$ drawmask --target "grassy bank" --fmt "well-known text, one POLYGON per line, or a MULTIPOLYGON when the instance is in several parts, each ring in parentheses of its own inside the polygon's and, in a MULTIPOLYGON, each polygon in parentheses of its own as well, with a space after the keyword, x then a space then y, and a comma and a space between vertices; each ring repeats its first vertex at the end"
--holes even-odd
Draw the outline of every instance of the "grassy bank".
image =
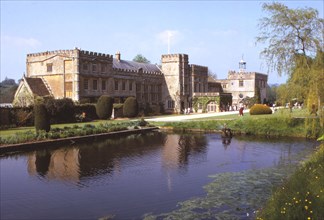
POLYGON ((319 150, 294 173, 283 186, 278 189, 272 196, 264 208, 259 212, 257 220, 258 219, 322 219, 324 215, 324 142, 319 146, 319 150))
MULTIPOLYGON (((196 129, 202 131, 212 131, 221 130, 225 123, 228 128, 233 130, 237 134, 243 134, 265 136, 288 137, 306 137, 307 133, 307 128, 305 125, 305 118, 297 118, 281 116, 277 116, 275 117, 242 117, 235 119, 217 119, 201 120, 177 122, 152 122, 152 124, 158 126, 171 128, 176 131, 184 131, 192 129, 196 129)), ((318 130, 317 133, 320 134, 324 131, 318 130)), ((318 118, 313 120, 319 120, 318 118)))
POLYGON ((80 124, 66 124, 54 125, 49 132, 42 131, 38 133, 35 132, 35 128, 32 127, 16 129, 12 129, 4 131, 1 131, 0 145, 6 145, 31 142, 58 139, 72 137, 78 137, 90 135, 97 134, 107 133, 117 131, 133 129, 136 129, 140 126, 145 126, 146 122, 141 120, 135 121, 131 121, 113 121, 95 122, 80 124), (2 133, 5 132, 5 135, 2 133))

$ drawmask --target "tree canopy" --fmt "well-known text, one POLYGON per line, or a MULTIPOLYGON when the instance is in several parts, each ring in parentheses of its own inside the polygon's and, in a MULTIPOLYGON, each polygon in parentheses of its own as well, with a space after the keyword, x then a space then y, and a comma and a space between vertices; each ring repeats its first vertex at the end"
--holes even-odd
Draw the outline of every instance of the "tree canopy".
POLYGON ((257 43, 264 43, 269 45, 262 50, 261 54, 266 60, 269 70, 276 70, 280 76, 282 73, 291 74, 296 63, 296 56, 300 55, 311 57, 315 57, 318 50, 322 50, 323 47, 324 19, 320 18, 317 10, 312 8, 294 9, 290 9, 282 3, 264 3, 262 6, 263 10, 269 14, 269 16, 261 18, 259 25, 260 33, 256 40, 257 43))
MULTIPOLYGON (((324 53, 323 49, 324 23, 324 19, 319 17, 317 10, 311 8, 297 9, 290 9, 286 6, 280 3, 263 3, 263 10, 269 13, 269 16, 261 19, 259 24, 260 30, 260 34, 257 38, 257 43, 265 43, 267 46, 261 52, 261 56, 265 57, 269 70, 276 70, 280 76, 283 72, 288 75, 288 80, 286 84, 282 85, 277 88, 277 101, 286 102, 296 101, 303 102, 307 107, 310 113, 319 110, 320 118, 320 127, 324 127, 324 72, 324 53)), ((314 128, 314 123, 306 122, 308 127, 312 125, 314 128)))
POLYGON ((150 63, 150 61, 145 57, 141 54, 137 54, 133 59, 134 62, 145 63, 150 63))

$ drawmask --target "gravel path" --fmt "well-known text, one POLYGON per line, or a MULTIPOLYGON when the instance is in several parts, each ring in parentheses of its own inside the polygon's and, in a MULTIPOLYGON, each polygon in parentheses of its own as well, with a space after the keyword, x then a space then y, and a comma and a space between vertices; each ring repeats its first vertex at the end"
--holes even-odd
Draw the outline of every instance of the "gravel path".
MULTIPOLYGON (((219 116, 230 115, 235 115, 240 113, 237 111, 230 111, 228 112, 210 113, 191 114, 187 115, 178 115, 174 116, 162 117, 153 118, 145 119, 147 121, 163 122, 180 121, 193 119, 204 118, 219 116)), ((244 114, 248 113, 250 111, 248 110, 244 110, 244 114)))

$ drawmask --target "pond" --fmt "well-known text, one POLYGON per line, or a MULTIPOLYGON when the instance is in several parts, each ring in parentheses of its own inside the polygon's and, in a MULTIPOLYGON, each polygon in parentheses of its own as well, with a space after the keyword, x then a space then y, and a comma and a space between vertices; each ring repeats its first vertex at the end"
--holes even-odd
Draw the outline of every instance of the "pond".
POLYGON ((209 219, 217 218, 248 219, 255 217, 255 210, 261 206, 271 193, 272 187, 280 184, 288 174, 292 173, 298 163, 309 155, 313 151, 316 143, 302 140, 287 140, 240 138, 224 139, 218 134, 209 134, 193 133, 183 134, 156 132, 152 132, 144 135, 132 135, 125 137, 102 140, 95 142, 56 147, 43 150, 7 154, 0 157, 1 173, 1 219, 161 219, 165 218, 176 219, 195 217, 209 219))

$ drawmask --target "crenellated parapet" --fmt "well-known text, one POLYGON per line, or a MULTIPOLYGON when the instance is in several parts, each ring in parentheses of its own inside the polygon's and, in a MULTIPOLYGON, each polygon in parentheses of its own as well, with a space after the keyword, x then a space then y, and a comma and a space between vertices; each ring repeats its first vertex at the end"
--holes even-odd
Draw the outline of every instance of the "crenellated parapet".
POLYGON ((107 58, 112 59, 113 57, 113 55, 101 53, 88 51, 82 50, 80 50, 80 55, 83 56, 95 58, 107 58))
POLYGON ((154 75, 163 75, 163 73, 162 72, 158 72, 144 71, 141 69, 136 70, 130 69, 129 69, 113 68, 113 71, 121 73, 134 73, 138 74, 141 73, 139 74, 154 75))
POLYGON ((184 62, 188 62, 188 55, 186 54, 169 54, 165 55, 162 55, 162 63, 169 62, 177 62, 181 61, 184 62))
POLYGON ((194 64, 192 64, 190 65, 191 69, 200 71, 204 72, 208 72, 208 67, 207 66, 203 66, 194 64))
POLYGON ((34 57, 45 56, 49 56, 58 54, 62 54, 73 55, 76 51, 76 49, 72 50, 60 50, 50 51, 35 53, 27 54, 27 57, 34 57))

